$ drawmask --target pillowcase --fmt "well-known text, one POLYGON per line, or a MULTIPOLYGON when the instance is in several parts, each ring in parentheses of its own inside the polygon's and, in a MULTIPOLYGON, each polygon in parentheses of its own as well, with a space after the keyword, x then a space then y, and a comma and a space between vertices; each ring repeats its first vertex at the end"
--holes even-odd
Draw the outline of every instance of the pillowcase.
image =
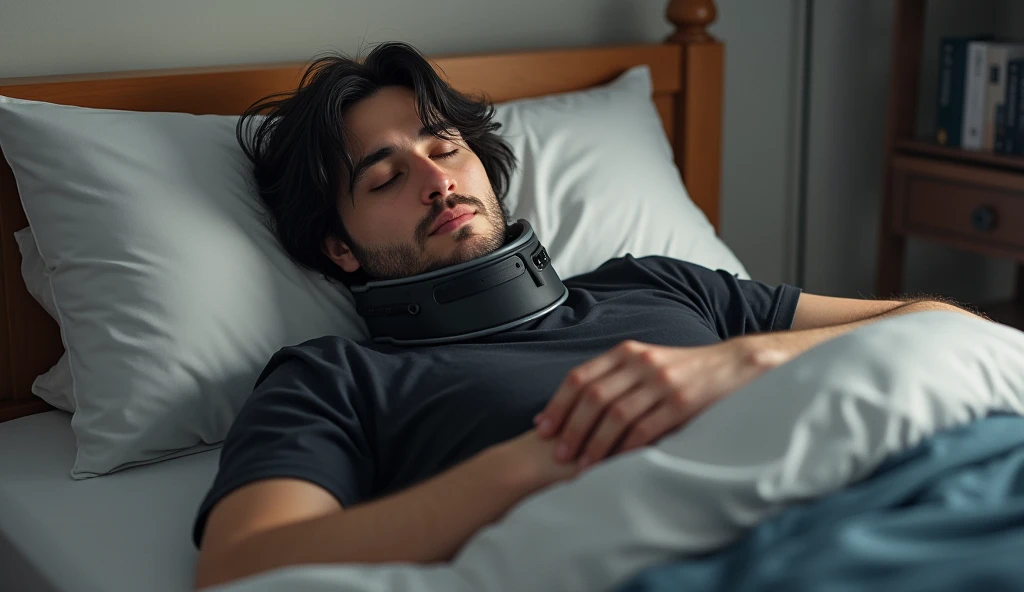
POLYGON ((71 476, 82 478, 145 462, 193 452, 221 441, 269 357, 281 347, 329 333, 364 338, 367 331, 353 311, 350 294, 292 263, 264 222, 264 212, 249 186, 250 170, 234 135, 235 117, 87 109, 0 97, 0 144, 12 168, 40 256, 47 270, 72 376, 73 428, 79 446, 71 476))
MULTIPOLYGON (((58 317, 52 292, 49 286, 49 274, 35 244, 35 240, 30 228, 26 227, 14 233, 14 237, 22 257, 21 272, 27 288, 31 295, 55 321, 58 317)), ((56 408, 73 413, 74 407, 70 367, 66 351, 52 368, 34 380, 31 389, 34 394, 56 408)))
POLYGON ((607 85, 582 91, 509 102, 496 107, 495 120, 503 124, 499 132, 511 146, 520 164, 510 182, 507 203, 515 218, 527 218, 551 254, 553 266, 563 279, 591 271, 609 259, 630 253, 634 256, 663 255, 691 262, 713 269, 725 269, 747 280, 750 276, 734 253, 719 238, 704 213, 689 199, 652 97, 653 90, 649 67, 635 66, 607 85))
POLYGON ((30 228, 26 227, 14 233, 14 237, 22 258, 21 272, 29 293, 44 309, 52 317, 57 320, 57 312, 52 292, 49 288, 49 274, 34 242, 34 237, 30 228))
MULTIPOLYGON (((195 444, 220 442, 267 359, 279 347, 329 333, 365 338, 365 327, 355 312, 349 294, 296 267, 260 222, 263 211, 248 185, 249 170, 234 135, 235 117, 86 109, 0 97, 0 143, 11 163, 36 240, 19 240, 24 257, 49 262, 24 270, 26 283, 46 286, 31 293, 42 303, 48 293, 54 301, 52 314, 61 324, 68 353, 33 385, 33 392, 51 404, 76 412, 72 422, 80 445, 72 476, 85 477, 168 456, 195 444)), ((562 278, 590 271, 611 257, 666 255, 750 277, 686 193, 653 102, 649 68, 641 65, 603 87, 497 105, 495 117, 519 161, 507 199, 513 218, 527 218, 545 243, 562 278)))

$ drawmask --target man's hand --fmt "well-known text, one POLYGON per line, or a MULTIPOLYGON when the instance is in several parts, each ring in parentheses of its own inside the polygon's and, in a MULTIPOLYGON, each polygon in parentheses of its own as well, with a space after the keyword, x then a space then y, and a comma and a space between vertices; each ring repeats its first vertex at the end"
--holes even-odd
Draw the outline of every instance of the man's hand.
POLYGON ((494 522, 531 493, 577 475, 579 467, 554 460, 554 441, 541 439, 533 429, 517 437, 493 445, 449 469, 408 489, 342 509, 333 495, 311 482, 294 479, 270 479, 253 482, 229 494, 213 508, 205 531, 196 574, 196 588, 207 587, 276 568, 293 565, 327 563, 433 563, 451 560, 462 546, 483 527, 494 522))
POLYGON ((571 370, 548 405, 535 419, 538 434, 544 438, 558 437, 554 452, 557 460, 564 462, 579 458, 579 469, 584 468, 611 454, 628 451, 648 444, 677 428, 712 403, 789 359, 790 355, 782 349, 758 347, 753 340, 737 338, 714 345, 689 348, 648 345, 635 341, 625 341, 615 348, 571 370))

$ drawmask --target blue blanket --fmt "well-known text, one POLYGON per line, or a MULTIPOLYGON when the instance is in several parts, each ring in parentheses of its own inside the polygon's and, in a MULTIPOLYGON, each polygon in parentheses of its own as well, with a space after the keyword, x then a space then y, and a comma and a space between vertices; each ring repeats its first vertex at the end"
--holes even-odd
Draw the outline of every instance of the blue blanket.
POLYGON ((1024 417, 995 416, 935 436, 907 452, 887 460, 871 478, 813 502, 791 508, 752 530, 745 538, 717 553, 648 568, 619 588, 619 592, 720 591, 863 591, 1024 591, 1024 417))

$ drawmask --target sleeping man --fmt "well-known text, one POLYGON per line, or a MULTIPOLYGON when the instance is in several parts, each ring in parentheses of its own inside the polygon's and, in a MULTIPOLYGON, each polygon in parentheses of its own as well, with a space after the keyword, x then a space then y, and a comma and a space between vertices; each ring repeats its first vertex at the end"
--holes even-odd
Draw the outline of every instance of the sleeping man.
MULTIPOLYGON (((562 282, 538 260, 500 276, 555 288, 558 297, 530 316, 501 312, 522 302, 504 297, 463 307, 458 301, 468 288, 452 280, 447 317, 453 326, 476 314, 498 328, 432 343, 359 342, 330 335, 278 351, 269 361, 226 438, 216 479, 198 511, 193 540, 200 549, 195 585, 204 587, 282 566, 317 563, 441 562, 449 560, 472 535, 533 493, 574 476, 612 456, 649 445, 738 388, 823 341, 882 318, 933 309, 961 310, 937 300, 872 301, 813 296, 788 285, 771 286, 670 258, 624 256, 562 282)), ((281 244, 296 262, 353 289, 403 279, 422 286, 499 253, 532 232, 510 222, 503 200, 516 159, 497 134, 490 104, 455 93, 411 46, 383 43, 360 62, 333 56, 316 60, 295 93, 269 97, 251 107, 239 122, 239 139, 252 163, 260 194, 281 244)))

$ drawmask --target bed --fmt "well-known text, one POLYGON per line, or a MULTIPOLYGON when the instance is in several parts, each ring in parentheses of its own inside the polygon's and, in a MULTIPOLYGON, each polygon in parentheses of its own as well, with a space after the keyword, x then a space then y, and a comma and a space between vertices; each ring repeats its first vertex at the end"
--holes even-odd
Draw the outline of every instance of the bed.
MULTIPOLYGON (((197 451, 153 464, 130 468, 92 479, 76 480, 68 476, 76 448, 70 414, 42 401, 30 392, 34 380, 54 365, 65 349, 59 325, 28 292, 21 274, 21 258, 13 234, 28 225, 12 167, 0 157, 0 308, 0 476, 0 588, 28 592, 36 590, 182 590, 190 587, 195 553, 188 536, 195 509, 216 471, 217 450, 197 451)), ((458 90, 485 94, 495 102, 573 91, 605 83, 633 66, 649 66, 655 106, 692 200, 718 227, 724 46, 706 32, 716 16, 712 0, 673 0, 666 13, 678 31, 662 44, 440 57, 435 62, 458 90)), ((113 73, 0 80, 0 96, 89 108, 236 115, 264 95, 294 89, 306 64, 291 63, 213 68, 113 73)))
MULTIPOLYGON (((646 63, 651 67, 655 103, 691 198, 717 228, 719 217, 719 202, 724 46, 705 31, 714 19, 714 3, 709 1, 671 1, 668 14, 680 29, 665 44, 437 58, 436 63, 460 92, 484 92, 495 102, 582 89, 608 81, 632 66, 646 63)), ((294 89, 302 73, 304 64, 287 64, 28 78, 0 80, 0 95, 95 108, 220 114, 238 114, 263 95, 294 89)), ((3 252, 3 290, 0 295, 6 314, 0 317, 0 372, 4 378, 0 395, 0 420, 8 420, 50 409, 30 394, 31 382, 55 362, 63 348, 57 325, 27 293, 20 275, 20 258, 12 234, 27 225, 12 170, 5 162, 0 163, 0 227, 3 252)))
MULTIPOLYGON (((297 87, 305 63, 0 80, 0 307, 0 589, 31 591, 189 590, 196 553, 188 536, 198 506, 216 471, 220 441, 268 357, 278 348, 328 333, 358 336, 360 328, 347 294, 290 263, 263 224, 246 185, 249 171, 239 164, 233 121, 256 99, 297 87)), ((880 321, 840 336, 753 381, 654 444, 611 459, 573 479, 532 495, 472 538, 448 565, 323 565, 278 569, 217 588, 217 592, 303 591, 386 592, 764 590, 1020 590, 1024 527, 1024 332, 964 314, 934 311, 880 321)), ((716 11, 711 0, 672 0, 666 13, 678 30, 662 44, 446 57, 435 64, 458 90, 488 95, 526 172, 512 181, 513 212, 525 212, 565 277, 625 253, 669 255, 744 276, 746 272, 717 235, 724 47, 707 33, 716 11), (630 189, 644 199, 621 200, 630 189)))
POLYGON ((218 451, 213 450, 84 481, 70 480, 67 470, 73 461, 75 444, 68 414, 54 409, 0 425, 0 476, 0 523, 4 524, 0 549, 3 576, 6 590, 141 590, 166 591, 190 589, 195 552, 188 538, 194 506, 204 493, 216 471, 218 451))

